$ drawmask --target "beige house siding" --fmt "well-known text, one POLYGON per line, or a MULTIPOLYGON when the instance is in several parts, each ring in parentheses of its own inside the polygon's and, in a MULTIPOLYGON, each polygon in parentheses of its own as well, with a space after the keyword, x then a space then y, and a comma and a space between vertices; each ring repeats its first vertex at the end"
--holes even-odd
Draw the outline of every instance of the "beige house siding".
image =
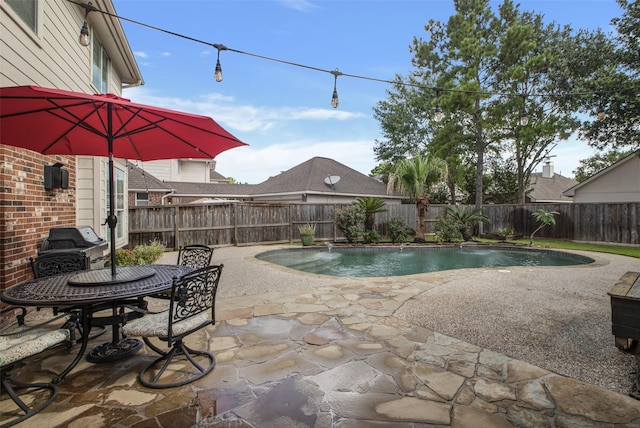
MULTIPOLYGON (((31 275, 27 259, 36 255, 40 244, 52 227, 75 225, 91 225, 102 238, 107 238, 107 228, 101 225, 106 217, 106 158, 59 156, 45 156, 25 150, 0 145, 0 198, 3 219, 11 218, 14 223, 12 229, 4 228, 0 231, 0 285, 7 287, 28 279, 31 275), (44 165, 50 165, 60 161, 70 173, 70 188, 45 191, 42 185, 44 165)), ((4 0, 0 0, 0 87, 32 85, 70 90, 85 93, 97 93, 92 81, 92 49, 80 46, 77 41, 84 17, 84 9, 68 1, 38 0, 37 31, 32 31, 4 0)), ((88 19, 91 33, 98 38, 110 57, 109 92, 121 94, 123 84, 132 85, 141 84, 142 78, 119 21, 100 13, 92 12, 88 19)), ((111 0, 93 0, 93 5, 99 9, 115 13, 111 0)), ((123 160, 118 165, 126 173, 127 169, 123 160)), ((126 240, 116 243, 124 246, 126 240)))
POLYGON ((577 186, 572 190, 574 203, 615 203, 640 202, 640 151, 636 154, 619 163, 577 186))
POLYGON ((180 173, 178 160, 173 159, 171 160, 160 160, 156 161, 142 162, 140 168, 144 170, 147 173, 162 181, 180 181, 180 173))

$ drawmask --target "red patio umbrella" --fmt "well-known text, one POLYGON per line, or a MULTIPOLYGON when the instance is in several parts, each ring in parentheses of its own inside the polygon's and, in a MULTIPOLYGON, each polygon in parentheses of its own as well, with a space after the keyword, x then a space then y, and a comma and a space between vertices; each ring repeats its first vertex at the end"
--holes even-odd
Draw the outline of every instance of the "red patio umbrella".
POLYGON ((94 95, 33 86, 0 87, 0 143, 23 148, 49 155, 88 155, 109 157, 109 193, 110 207, 107 221, 110 229, 111 245, 111 277, 116 278, 115 255, 115 229, 116 225, 113 168, 113 158, 147 161, 163 159, 194 158, 212 159, 223 151, 246 144, 227 132, 210 117, 202 116, 134 103, 112 94, 102 94, 94 95))

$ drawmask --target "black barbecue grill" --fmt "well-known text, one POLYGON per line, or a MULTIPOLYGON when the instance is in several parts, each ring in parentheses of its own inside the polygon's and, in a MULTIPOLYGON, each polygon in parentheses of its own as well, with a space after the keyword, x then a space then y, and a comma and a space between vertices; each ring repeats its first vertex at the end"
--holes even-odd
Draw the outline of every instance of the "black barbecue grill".
POLYGON ((108 247, 108 243, 105 239, 99 238, 91 226, 77 226, 75 227, 63 227, 51 228, 48 236, 43 242, 40 249, 39 254, 61 251, 67 252, 71 250, 85 253, 90 260, 90 268, 95 269, 104 267, 105 251, 108 247))

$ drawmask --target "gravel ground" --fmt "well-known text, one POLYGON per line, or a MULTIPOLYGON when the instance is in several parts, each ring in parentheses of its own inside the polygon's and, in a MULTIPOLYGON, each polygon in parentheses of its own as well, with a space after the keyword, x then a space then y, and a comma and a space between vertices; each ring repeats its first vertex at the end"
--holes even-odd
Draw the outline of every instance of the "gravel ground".
MULTIPOLYGON (((438 285, 409 300, 396 312, 396 316, 407 321, 512 357, 523 360, 556 373, 572 377, 622 393, 628 393, 633 387, 633 381, 639 360, 635 349, 625 352, 616 349, 611 331, 611 316, 610 299, 607 293, 616 281, 627 271, 640 271, 640 259, 596 253, 576 252, 596 259, 596 263, 588 266, 572 267, 524 267, 493 269, 465 269, 449 272, 445 275, 435 273, 397 277, 399 281, 415 281, 434 282, 438 285)), ((309 289, 324 285, 341 285, 354 280, 347 278, 321 276, 302 273, 256 260, 253 256, 260 252, 279 248, 274 246, 217 247, 212 262, 225 264, 218 294, 220 298, 301 289, 309 289)), ((175 263, 177 253, 166 253, 160 262, 175 263)))
POLYGON ((633 381, 638 365, 637 351, 624 352, 615 347, 611 327, 610 297, 606 294, 617 280, 627 271, 640 271, 640 260, 627 257, 578 252, 598 259, 594 266, 529 268, 524 267, 495 270, 476 270, 472 276, 465 276, 425 292, 407 303, 395 314, 399 317, 434 330, 525 361, 557 373, 579 379, 623 393, 628 393, 633 387, 633 381))

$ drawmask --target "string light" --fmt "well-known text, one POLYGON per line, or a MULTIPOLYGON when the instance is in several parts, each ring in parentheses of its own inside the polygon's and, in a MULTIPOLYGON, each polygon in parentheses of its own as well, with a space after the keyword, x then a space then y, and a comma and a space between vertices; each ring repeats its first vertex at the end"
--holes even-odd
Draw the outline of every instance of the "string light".
POLYGON ((223 50, 227 50, 227 47, 221 44, 215 44, 213 45, 217 50, 217 62, 215 68, 214 77, 216 82, 221 82, 223 79, 222 70, 220 62, 220 51, 223 50))
POLYGON ((439 105, 438 100, 439 95, 441 90, 441 88, 436 88, 436 104, 434 110, 434 121, 439 122, 443 119, 444 115, 442 110, 439 105))
POLYGON ((84 47, 88 47, 91 42, 90 32, 89 34, 87 19, 89 12, 97 10, 90 2, 86 4, 80 4, 85 10, 85 17, 80 33, 78 40, 79 44, 84 47))
POLYGON ((525 126, 527 125, 529 121, 528 114, 526 108, 526 94, 521 94, 521 96, 523 100, 523 109, 522 114, 520 118, 520 124, 521 126, 525 126))
POLYGON ((339 102, 337 90, 337 79, 339 75, 343 75, 342 74, 337 67, 335 70, 330 72, 330 73, 334 75, 334 87, 331 102, 331 104, 333 108, 337 108, 339 106, 339 102))
MULTIPOLYGON (((90 3, 83 3, 76 0, 66 0, 83 8, 86 10, 84 22, 79 40, 80 44, 87 47, 90 43, 90 38, 86 18, 89 12, 95 11, 114 18, 185 39, 212 47, 218 50, 218 59, 214 73, 215 81, 222 82, 222 70, 219 60, 220 51, 225 50, 257 58, 334 75, 334 89, 331 103, 334 108, 338 107, 339 103, 336 85, 338 76, 342 76, 383 83, 436 91, 436 105, 434 109, 434 120, 439 121, 445 116, 437 102, 438 92, 463 93, 481 96, 493 96, 508 97, 521 96, 524 101, 526 97, 534 97, 538 98, 547 97, 574 96, 587 96, 595 94, 601 95, 605 93, 611 93, 618 92, 618 90, 565 93, 540 93, 520 94, 454 89, 446 89, 399 81, 395 81, 339 72, 337 67, 334 71, 260 55, 229 48, 221 44, 215 44, 187 36, 107 12, 96 8, 90 3)), ((525 127, 530 121, 525 107, 520 120, 520 124, 525 127)), ((596 112, 598 120, 603 120, 606 114, 601 102, 596 112)))

